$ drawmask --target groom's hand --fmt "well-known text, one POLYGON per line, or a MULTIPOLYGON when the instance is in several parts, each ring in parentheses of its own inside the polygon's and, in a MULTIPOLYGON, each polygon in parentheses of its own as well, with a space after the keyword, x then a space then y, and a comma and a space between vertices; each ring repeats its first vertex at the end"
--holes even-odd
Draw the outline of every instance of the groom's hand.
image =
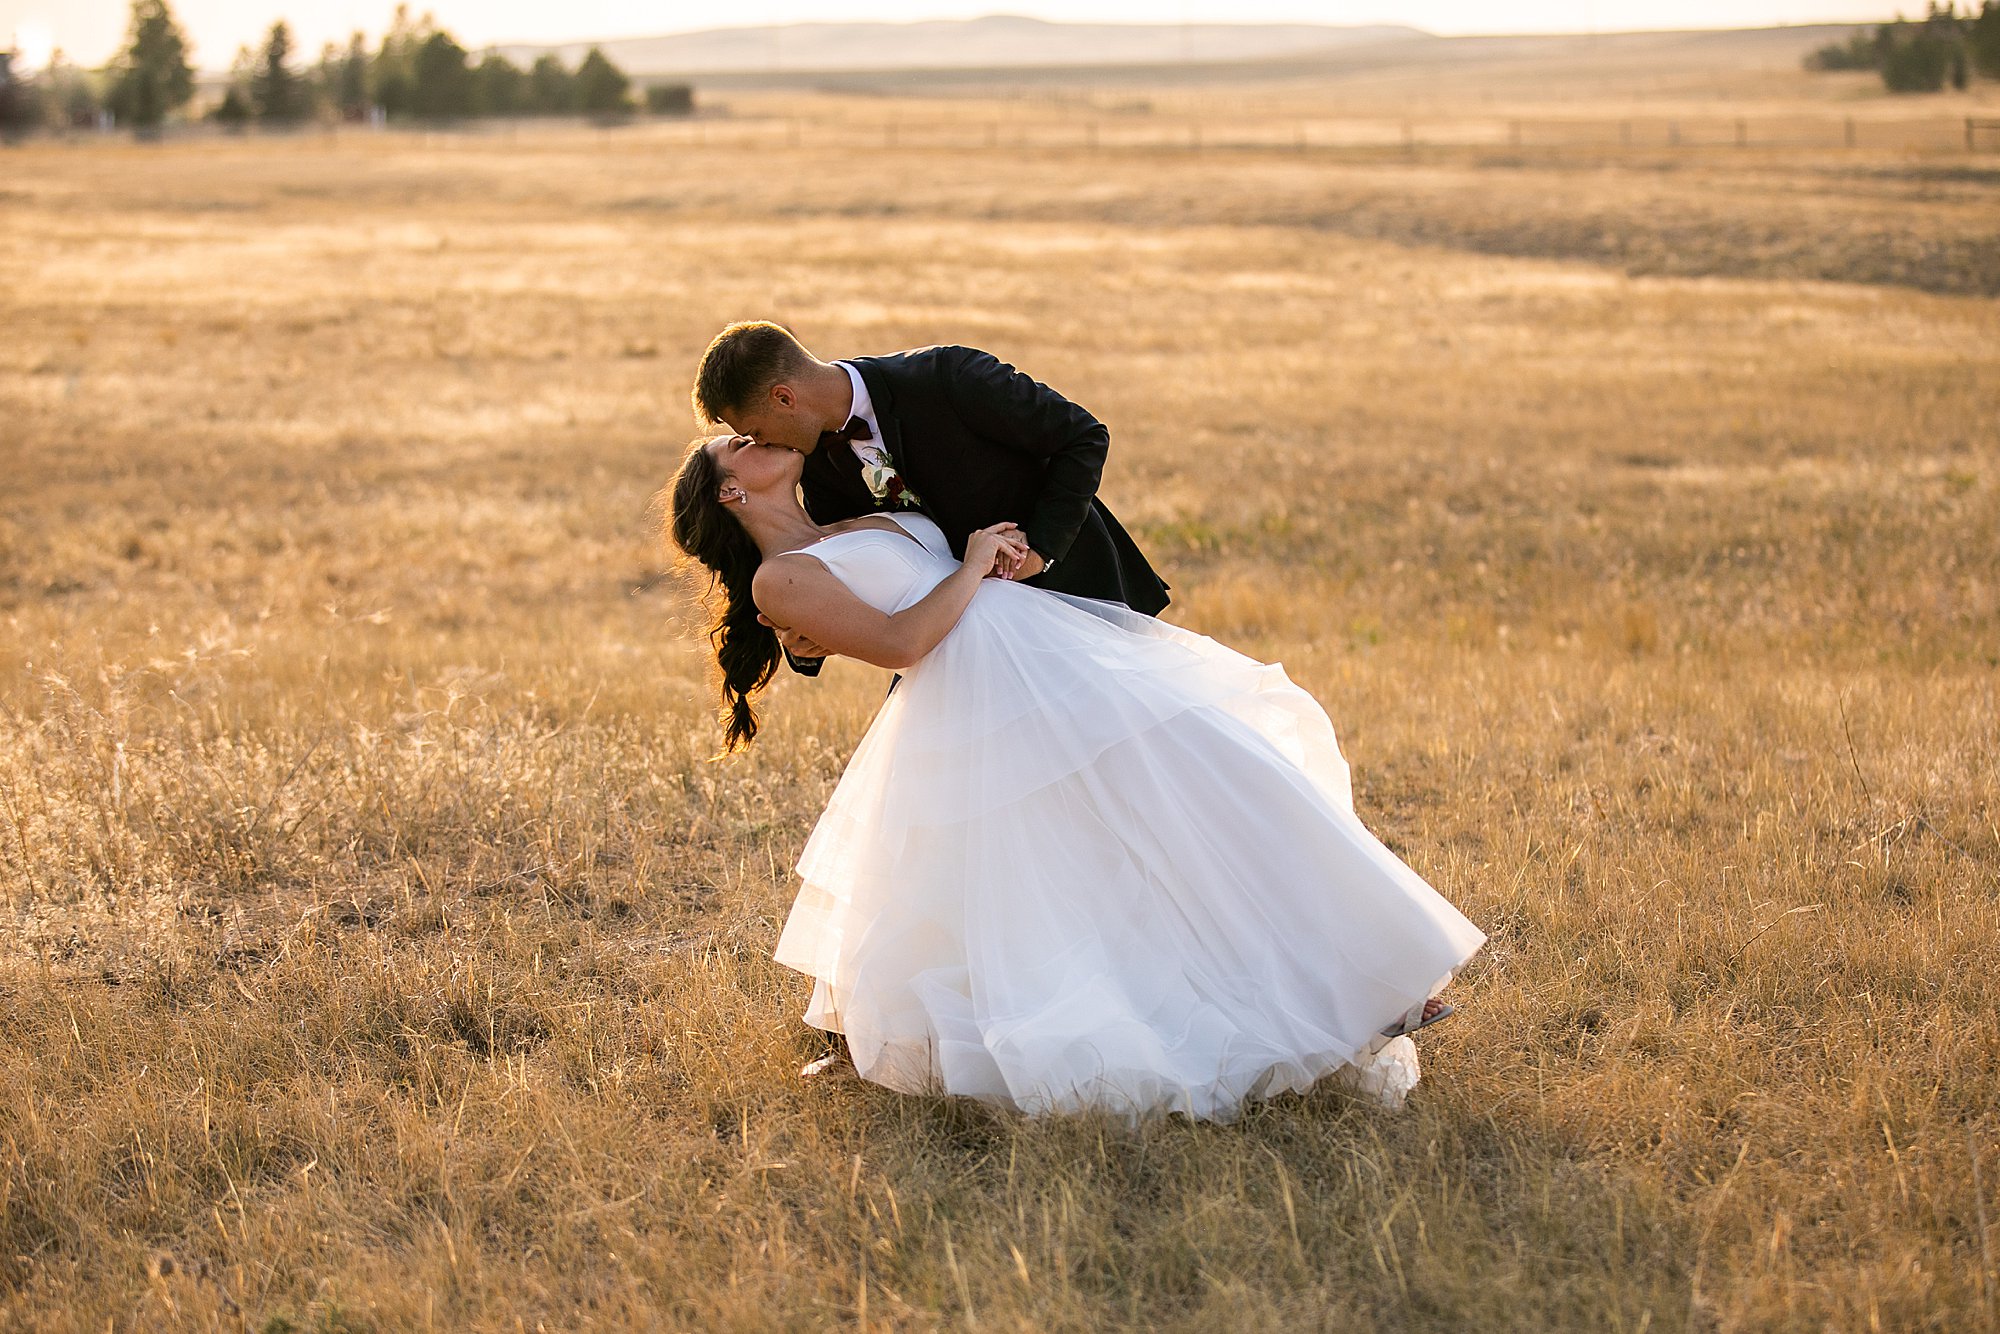
POLYGON ((757 618, 759 623, 774 629, 782 647, 797 658, 822 658, 830 656, 829 651, 803 634, 777 625, 761 612, 757 618))
POLYGON ((1042 573, 1046 566, 1043 557, 1030 547, 1022 558, 1015 564, 1006 577, 1016 581, 1030 579, 1042 573))

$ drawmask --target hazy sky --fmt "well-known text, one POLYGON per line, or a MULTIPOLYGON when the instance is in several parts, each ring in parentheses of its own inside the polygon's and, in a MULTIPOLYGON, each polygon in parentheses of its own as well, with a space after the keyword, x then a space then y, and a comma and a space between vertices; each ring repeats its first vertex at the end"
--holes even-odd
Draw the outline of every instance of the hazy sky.
MULTIPOLYGON (((1405 23, 1441 33, 1671 28, 1882 19, 1894 9, 1896 0, 1342 0, 1338 4, 1300 0, 889 0, 737 0, 725 9, 616 0, 437 0, 417 1, 412 12, 428 9, 469 48, 504 42, 550 42, 656 34, 712 27, 798 22, 962 18, 1001 12, 1073 21, 1405 23)), ((239 44, 254 44, 277 17, 290 22, 300 51, 315 55, 322 43, 361 29, 374 38, 385 28, 395 0, 174 0, 171 6, 194 44, 197 65, 225 69, 239 44)), ((40 67, 52 45, 82 65, 102 64, 119 46, 130 7, 122 0, 0 0, 0 46, 11 37, 29 67, 40 67)), ((1919 0, 1905 0, 1912 12, 1922 12, 1919 0)))

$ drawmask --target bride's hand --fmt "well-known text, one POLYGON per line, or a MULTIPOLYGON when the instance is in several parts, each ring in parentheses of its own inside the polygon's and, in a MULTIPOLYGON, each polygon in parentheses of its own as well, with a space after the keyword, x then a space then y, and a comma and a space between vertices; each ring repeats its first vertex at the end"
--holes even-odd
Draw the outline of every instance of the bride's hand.
POLYGON ((1025 557, 1028 549, 1025 537, 1014 522, 1003 522, 974 532, 968 537, 963 565, 976 570, 982 577, 1003 576, 1025 557))
POLYGON ((779 626, 767 616, 761 613, 756 617, 759 623, 774 630, 783 648, 800 659, 818 659, 832 656, 825 648, 805 635, 788 627, 779 626))

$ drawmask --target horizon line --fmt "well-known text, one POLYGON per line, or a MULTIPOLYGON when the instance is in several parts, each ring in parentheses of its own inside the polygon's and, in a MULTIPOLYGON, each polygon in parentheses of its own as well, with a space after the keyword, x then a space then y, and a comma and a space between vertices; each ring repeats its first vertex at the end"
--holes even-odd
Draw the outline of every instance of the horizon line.
POLYGON ((1133 29, 1230 28, 1310 28, 1334 32, 1392 28, 1442 40, 1465 38, 1550 37, 1765 31, 1817 27, 1865 27, 1906 17, 1899 13, 1873 20, 1826 18, 1807 20, 1672 27, 1652 26, 1450 31, 1442 32, 1410 23, 1388 22, 1331 23, 1311 20, 1167 21, 1079 20, 1051 19, 1009 11, 995 11, 964 18, 798 20, 782 23, 710 25, 591 38, 568 38, 551 42, 503 40, 480 44, 478 51, 507 46, 544 48, 599 45, 617 42, 691 36, 722 32, 749 32, 816 27, 911 27, 923 25, 966 25, 993 19, 1008 19, 1054 27, 1128 28, 1133 29))

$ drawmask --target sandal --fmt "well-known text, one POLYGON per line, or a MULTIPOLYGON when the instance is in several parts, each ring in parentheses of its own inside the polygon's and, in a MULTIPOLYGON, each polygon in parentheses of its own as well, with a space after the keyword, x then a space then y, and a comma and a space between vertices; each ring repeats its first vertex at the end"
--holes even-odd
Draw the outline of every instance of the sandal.
POLYGON ((801 1077, 810 1078, 829 1075, 843 1077, 856 1073, 846 1053, 838 1050, 822 1056, 806 1064, 799 1072, 801 1077))
POLYGON ((1436 1023, 1455 1013, 1455 1006, 1449 1003, 1441 1004, 1437 1010, 1426 1019, 1423 1015, 1423 1010, 1430 998, 1414 1007, 1395 1023, 1381 1030, 1382 1037, 1391 1038, 1413 1034, 1420 1029, 1436 1023))

